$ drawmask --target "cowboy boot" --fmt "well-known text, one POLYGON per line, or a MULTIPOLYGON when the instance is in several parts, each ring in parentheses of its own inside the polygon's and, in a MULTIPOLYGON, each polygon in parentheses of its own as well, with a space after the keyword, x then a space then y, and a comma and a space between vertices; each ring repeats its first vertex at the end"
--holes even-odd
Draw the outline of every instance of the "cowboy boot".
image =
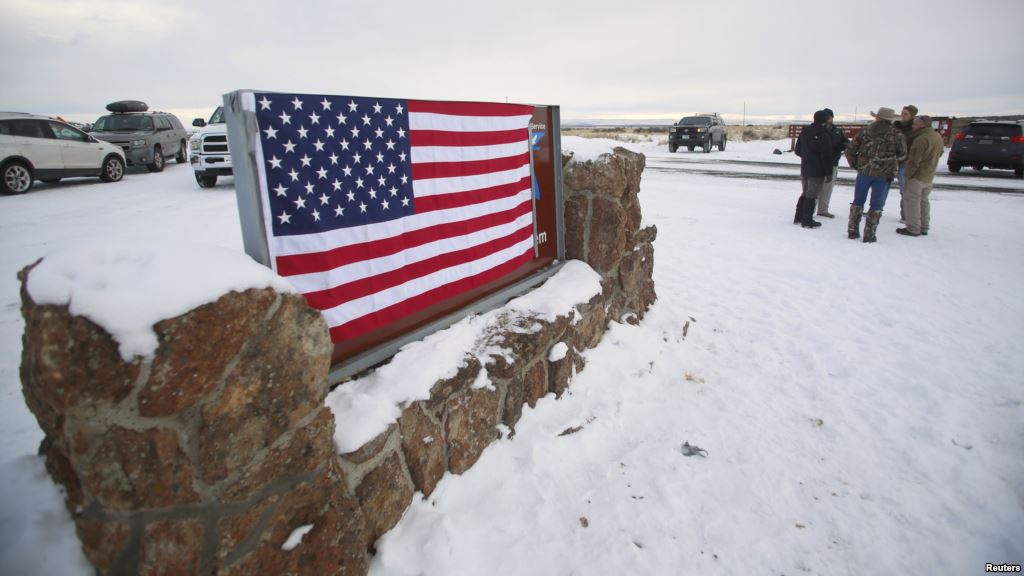
POLYGON ((848 225, 848 239, 856 239, 860 238, 860 223, 863 212, 863 206, 860 206, 851 204, 848 225))
POLYGON ((872 243, 876 241, 876 232, 880 219, 882 211, 880 210, 870 210, 867 215, 865 225, 863 242, 868 243, 872 243))
POLYGON ((793 225, 800 224, 802 219, 802 214, 804 203, 804 197, 801 195, 798 199, 795 212, 793 225))
POLYGON ((810 198, 802 198, 803 202, 802 210, 800 216, 800 222, 803 228, 816 228, 821 226, 821 223, 813 220, 813 215, 815 207, 816 201, 810 198))

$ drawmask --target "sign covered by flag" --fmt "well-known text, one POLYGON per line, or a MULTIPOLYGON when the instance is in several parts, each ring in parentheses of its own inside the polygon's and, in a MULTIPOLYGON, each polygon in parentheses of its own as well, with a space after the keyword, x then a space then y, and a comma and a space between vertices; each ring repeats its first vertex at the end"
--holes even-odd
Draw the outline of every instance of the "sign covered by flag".
POLYGON ((252 103, 257 124, 256 159, 271 266, 324 314, 334 342, 355 338, 409 315, 489 283, 520 268, 535 257, 533 197, 528 126, 535 108, 516 104, 450 102, 256 92, 252 103))

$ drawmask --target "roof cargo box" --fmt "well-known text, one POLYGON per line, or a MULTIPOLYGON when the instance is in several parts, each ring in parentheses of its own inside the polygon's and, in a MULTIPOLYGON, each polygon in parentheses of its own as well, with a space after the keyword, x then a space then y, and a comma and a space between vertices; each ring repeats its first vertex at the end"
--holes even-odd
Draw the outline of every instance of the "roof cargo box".
POLYGON ((107 110, 113 113, 144 112, 148 110, 148 105, 142 101, 127 100, 110 103, 106 107, 107 110))

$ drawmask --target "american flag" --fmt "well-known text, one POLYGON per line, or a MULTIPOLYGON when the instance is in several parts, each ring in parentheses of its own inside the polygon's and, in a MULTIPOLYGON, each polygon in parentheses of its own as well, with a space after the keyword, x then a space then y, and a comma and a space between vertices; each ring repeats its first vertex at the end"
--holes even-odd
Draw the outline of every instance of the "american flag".
POLYGON ((534 107, 512 104, 422 101, 364 97, 258 93, 253 96, 259 134, 257 155, 272 266, 323 313, 335 342, 360 336, 417 311, 507 275, 534 258, 532 195, 528 127, 534 107))

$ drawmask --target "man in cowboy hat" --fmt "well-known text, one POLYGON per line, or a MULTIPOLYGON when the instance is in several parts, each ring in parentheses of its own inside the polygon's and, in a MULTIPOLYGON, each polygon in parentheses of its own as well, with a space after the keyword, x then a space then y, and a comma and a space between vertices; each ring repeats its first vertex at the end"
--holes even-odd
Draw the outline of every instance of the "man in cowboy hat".
POLYGON ((848 224, 848 238, 855 239, 860 237, 860 220, 864 212, 864 207, 870 189, 870 204, 864 231, 863 241, 867 243, 876 241, 876 231, 891 183, 896 175, 898 162, 906 157, 905 138, 891 123, 898 117, 893 109, 883 106, 871 114, 876 120, 859 132, 846 150, 846 156, 850 166, 857 170, 854 193, 848 224))

